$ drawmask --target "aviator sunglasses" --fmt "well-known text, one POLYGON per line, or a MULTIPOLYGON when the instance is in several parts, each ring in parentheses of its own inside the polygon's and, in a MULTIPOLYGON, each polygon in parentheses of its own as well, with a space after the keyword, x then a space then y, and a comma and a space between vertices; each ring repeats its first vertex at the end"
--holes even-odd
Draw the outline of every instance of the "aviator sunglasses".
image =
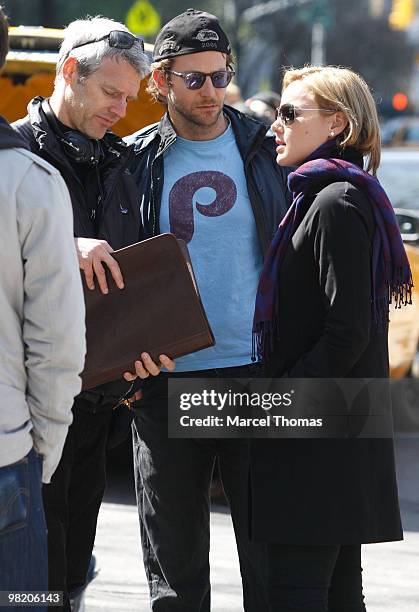
POLYGON ((275 121, 279 120, 285 125, 291 125, 300 114, 301 112, 310 111, 316 111, 330 113, 334 113, 338 111, 330 109, 314 108, 300 108, 288 103, 282 105, 275 110, 275 121))
POLYGON ((128 49, 132 48, 135 43, 139 43, 142 51, 144 54, 144 41, 140 38, 133 35, 129 32, 124 31, 120 30, 114 30, 101 37, 73 46, 71 50, 90 44, 102 41, 103 40, 107 40, 110 47, 122 49, 128 49))
POLYGON ((221 70, 210 73, 196 72, 179 72, 168 69, 165 72, 181 77, 184 81, 186 87, 191 90, 198 90, 204 85, 207 76, 209 76, 214 87, 215 88, 226 88, 235 74, 235 72, 231 70, 221 70))

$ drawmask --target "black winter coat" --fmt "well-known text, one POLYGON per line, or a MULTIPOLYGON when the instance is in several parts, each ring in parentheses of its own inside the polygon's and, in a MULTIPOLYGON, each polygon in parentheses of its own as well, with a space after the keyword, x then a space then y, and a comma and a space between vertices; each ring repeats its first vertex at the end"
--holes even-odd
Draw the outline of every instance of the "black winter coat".
MULTIPOLYGON (((105 240, 116 250, 139 241, 141 236, 138 192, 133 178, 128 169, 133 154, 132 147, 128 147, 120 138, 108 132, 100 142, 106 157, 98 165, 103 191, 103 199, 98 206, 99 226, 96 228, 90 213, 97 203, 91 201, 92 194, 97 197, 97 179, 94 172, 90 173, 88 183, 81 181, 76 171, 78 164, 70 162, 48 121, 42 107, 43 97, 36 97, 28 104, 28 115, 12 124, 13 128, 22 135, 32 152, 43 158, 59 170, 65 180, 70 193, 73 208, 74 226, 74 236, 96 238, 105 240)), ((79 168, 84 173, 85 168, 79 168)))
MULTIPOLYGON (((279 304, 279 332, 272 357, 267 365, 267 375, 276 377, 313 378, 384 378, 388 376, 387 330, 379 331, 371 321, 371 292, 370 261, 374 222, 370 203, 362 191, 345 182, 339 182, 330 185, 315 194, 285 254, 278 280, 279 304)), ((252 511, 252 536, 256 539, 294 545, 358 544, 402 539, 392 439, 267 439, 253 441, 251 469, 252 511)))
MULTIPOLYGON (((27 116, 11 125, 24 139, 31 151, 47 161, 60 171, 68 187, 72 203, 75 237, 97 238, 105 240, 116 250, 137 242, 143 237, 140 222, 138 190, 128 167, 133 153, 132 147, 127 146, 117 135, 108 132, 100 142, 105 155, 98 165, 101 181, 103 198, 99 193, 95 172, 89 172, 87 180, 80 180, 78 170, 79 164, 70 162, 59 141, 42 108, 43 97, 37 96, 29 103, 27 116), (95 207, 100 221, 96 226, 92 218, 91 211, 95 207), (98 206, 96 201, 99 194, 101 199, 98 206)), ((84 397, 103 403, 115 403, 131 386, 123 378, 82 393, 84 397)), ((84 164, 79 166, 81 176, 87 171, 84 164)))

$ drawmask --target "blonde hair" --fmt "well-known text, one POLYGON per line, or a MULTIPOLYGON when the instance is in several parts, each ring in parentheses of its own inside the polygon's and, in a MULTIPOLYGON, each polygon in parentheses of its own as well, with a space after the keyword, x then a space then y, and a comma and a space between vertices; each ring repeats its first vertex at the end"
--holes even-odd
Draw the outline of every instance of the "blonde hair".
POLYGON ((151 73, 149 78, 147 87, 147 91, 154 100, 155 102, 159 102, 165 105, 167 105, 166 97, 160 94, 159 90, 154 80, 153 75, 153 71, 158 70, 164 72, 171 69, 174 62, 174 58, 170 58, 151 63, 151 73))
POLYGON ((284 75, 282 88, 282 92, 294 81, 303 80, 314 95, 320 108, 341 111, 345 116, 348 122, 347 126, 337 139, 338 145, 343 149, 348 146, 352 146, 368 158, 367 165, 367 171, 375 175, 380 162, 381 150, 380 128, 376 106, 368 85, 360 75, 347 68, 332 66, 306 66, 300 69, 287 69, 284 75))

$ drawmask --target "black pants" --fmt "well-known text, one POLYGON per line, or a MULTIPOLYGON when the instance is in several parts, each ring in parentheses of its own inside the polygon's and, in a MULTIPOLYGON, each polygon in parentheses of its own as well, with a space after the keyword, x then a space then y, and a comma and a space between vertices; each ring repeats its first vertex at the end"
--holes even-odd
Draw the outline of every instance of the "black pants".
MULTIPOLYGON (((167 404, 167 376, 156 380, 150 380, 146 386, 133 427, 136 488, 144 562, 150 590, 152 611, 157 612, 208 612, 210 608, 209 557, 210 531, 210 504, 209 493, 214 463, 217 456, 224 489, 229 501, 238 550, 243 586, 244 608, 247 612, 268 612, 266 589, 266 548, 265 544, 249 542, 248 533, 248 501, 249 449, 247 440, 233 439, 168 439, 167 404)), ((260 369, 254 365, 235 368, 189 373, 181 376, 226 377, 247 377, 260 375, 260 369)))
POLYGON ((362 589, 361 546, 285 546, 273 543, 268 543, 268 585, 270 612, 366 612, 362 589))
MULTIPOLYGON (((66 612, 70 610, 68 593, 84 584, 94 543, 98 514, 106 483, 106 446, 112 410, 111 406, 102 406, 95 414, 96 406, 78 397, 73 407, 73 422, 70 426, 60 462, 50 484, 43 486, 43 497, 48 533, 49 577, 49 590, 64 592, 64 608, 66 612)), ((59 611, 55 606, 52 610, 59 611)))

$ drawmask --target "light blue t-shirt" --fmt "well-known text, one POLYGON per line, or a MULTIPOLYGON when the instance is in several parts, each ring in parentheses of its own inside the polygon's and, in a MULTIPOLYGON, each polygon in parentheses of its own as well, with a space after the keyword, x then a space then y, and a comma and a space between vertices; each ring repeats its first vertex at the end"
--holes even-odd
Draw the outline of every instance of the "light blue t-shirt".
POLYGON ((231 126, 220 136, 211 141, 191 141, 178 137, 164 155, 164 182, 160 218, 160 232, 171 232, 186 241, 188 247, 202 300, 216 340, 216 346, 176 359, 176 371, 190 371, 237 366, 251 363, 251 344, 253 315, 258 281, 262 268, 262 255, 246 183, 243 164, 231 126))

